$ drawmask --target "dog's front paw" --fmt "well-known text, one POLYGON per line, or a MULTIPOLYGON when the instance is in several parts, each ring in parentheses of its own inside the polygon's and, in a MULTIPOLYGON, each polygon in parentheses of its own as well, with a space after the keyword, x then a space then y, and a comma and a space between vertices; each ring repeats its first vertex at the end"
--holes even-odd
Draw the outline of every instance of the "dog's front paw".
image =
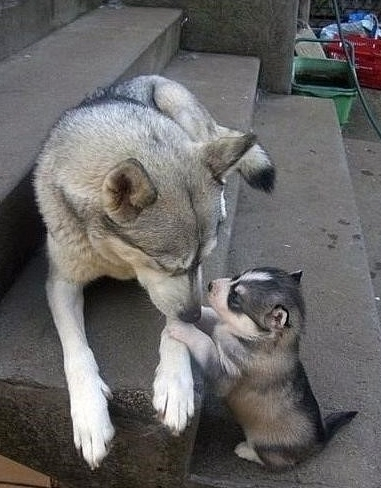
POLYGON ((107 399, 112 397, 111 391, 98 375, 91 382, 88 378, 76 391, 71 391, 71 412, 73 427, 74 442, 77 449, 83 456, 86 461, 92 469, 98 468, 109 451, 111 441, 114 436, 114 428, 110 420, 107 405, 107 399))
POLYGON ((153 405, 158 414, 158 417, 163 424, 167 426, 174 435, 178 435, 187 427, 188 423, 194 414, 194 401, 193 380, 191 370, 180 372, 171 372, 165 371, 159 364, 154 383, 154 388, 153 405))

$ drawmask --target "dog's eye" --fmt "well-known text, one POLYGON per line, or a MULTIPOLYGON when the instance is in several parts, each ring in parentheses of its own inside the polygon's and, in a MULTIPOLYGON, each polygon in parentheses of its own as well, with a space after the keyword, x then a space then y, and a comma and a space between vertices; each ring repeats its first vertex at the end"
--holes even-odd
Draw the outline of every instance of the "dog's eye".
POLYGON ((241 312, 242 308, 241 307, 241 298, 239 294, 234 290, 236 289, 231 289, 228 296, 228 308, 233 311, 237 312, 241 312))

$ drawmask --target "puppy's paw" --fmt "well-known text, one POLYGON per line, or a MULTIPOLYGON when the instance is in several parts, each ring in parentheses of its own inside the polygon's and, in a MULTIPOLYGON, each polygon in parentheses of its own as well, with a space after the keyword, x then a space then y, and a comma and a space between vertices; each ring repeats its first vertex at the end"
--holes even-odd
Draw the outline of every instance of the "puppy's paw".
POLYGON ((77 449, 83 456, 86 461, 92 469, 98 468, 109 451, 111 441, 114 436, 114 428, 110 420, 107 405, 107 399, 112 397, 110 389, 102 380, 98 375, 91 380, 89 378, 77 389, 71 390, 71 413, 73 425, 74 442, 77 449))
POLYGON ((191 370, 187 371, 171 372, 165 371, 160 364, 157 370, 153 388, 154 388, 153 405, 161 422, 169 428, 173 435, 179 435, 187 426, 194 413, 194 401, 193 380, 191 370))
POLYGON ((243 459, 263 465, 264 464, 253 447, 249 446, 246 442, 241 442, 241 443, 237 445, 234 451, 237 456, 243 459))
POLYGON ((190 324, 176 323, 172 323, 171 325, 167 326, 167 330, 169 337, 178 341, 186 344, 187 343, 187 339, 189 339, 189 332, 192 326, 190 324))

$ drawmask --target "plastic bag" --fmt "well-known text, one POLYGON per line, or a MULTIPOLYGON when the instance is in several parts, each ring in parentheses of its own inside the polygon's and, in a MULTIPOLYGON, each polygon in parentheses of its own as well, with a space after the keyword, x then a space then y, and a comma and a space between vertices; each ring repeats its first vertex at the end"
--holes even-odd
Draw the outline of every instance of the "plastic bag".
MULTIPOLYGON (((373 14, 369 14, 364 16, 362 20, 359 20, 341 24, 341 28, 344 36, 347 35, 357 35, 363 37, 370 37, 374 38, 381 37, 381 31, 379 28, 378 21, 377 17, 373 14)), ((338 28, 337 24, 330 24, 322 29, 320 33, 320 38, 330 40, 335 38, 338 34, 338 28)))

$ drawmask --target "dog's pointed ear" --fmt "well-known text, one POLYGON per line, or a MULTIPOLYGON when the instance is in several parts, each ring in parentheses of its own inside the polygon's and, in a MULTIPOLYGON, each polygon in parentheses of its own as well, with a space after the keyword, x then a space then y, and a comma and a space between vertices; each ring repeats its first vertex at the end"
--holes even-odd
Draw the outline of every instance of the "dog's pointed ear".
POLYGON ((268 328, 272 330, 281 330, 287 325, 288 321, 288 312, 285 308, 280 305, 274 307, 270 313, 266 314, 265 319, 265 323, 268 328))
POLYGON ((231 137, 223 137, 218 139, 218 140, 207 143, 205 148, 206 154, 206 164, 210 169, 213 175, 217 180, 222 181, 224 177, 228 174, 229 170, 233 170, 235 165, 246 152, 255 144, 257 139, 255 135, 251 133, 248 133, 241 136, 231 137))
POLYGON ((157 197, 157 191, 149 176, 139 161, 135 159, 131 158, 122 162, 107 174, 102 186, 102 200, 105 211, 112 220, 119 223, 134 220, 143 209, 154 203, 157 197))
POLYGON ((301 277, 302 279, 303 272, 302 270, 298 270, 298 271, 291 273, 290 274, 293 279, 299 284, 301 281, 301 277))

